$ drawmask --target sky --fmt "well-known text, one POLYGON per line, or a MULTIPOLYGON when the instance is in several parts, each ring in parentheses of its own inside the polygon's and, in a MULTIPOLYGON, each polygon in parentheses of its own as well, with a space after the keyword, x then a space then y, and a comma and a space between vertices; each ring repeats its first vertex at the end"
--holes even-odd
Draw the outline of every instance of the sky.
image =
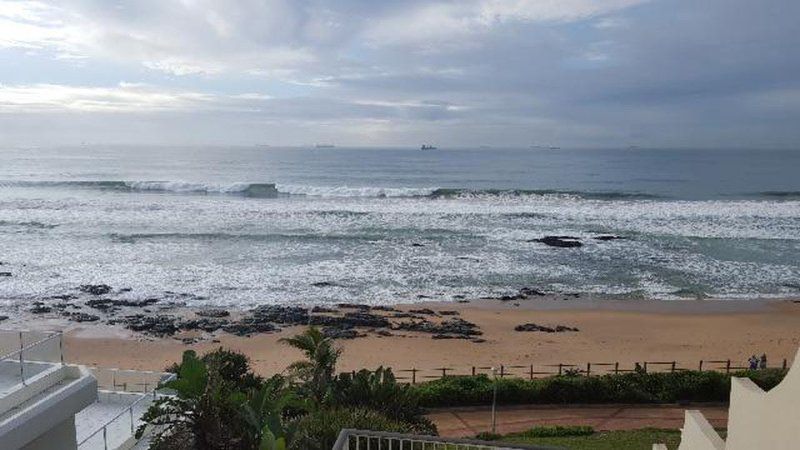
POLYGON ((445 146, 531 146, 597 147, 800 148, 800 3, 796 0, 346 0, 328 1, 296 0, 64 0, 49 2, 0 0, 0 146, 25 146, 93 144, 304 145, 319 143, 365 146, 417 146, 424 142, 445 146))

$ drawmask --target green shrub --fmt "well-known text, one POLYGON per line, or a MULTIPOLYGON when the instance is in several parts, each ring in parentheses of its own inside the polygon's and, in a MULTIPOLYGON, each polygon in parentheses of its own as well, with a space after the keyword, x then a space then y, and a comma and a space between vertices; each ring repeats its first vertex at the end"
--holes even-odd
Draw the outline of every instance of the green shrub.
POLYGON ((502 435, 496 433, 488 432, 481 432, 481 433, 476 434, 475 439, 483 441, 494 441, 498 440, 502 438, 502 435))
POLYGON ((425 416, 425 411, 419 404, 417 392, 413 390, 411 386, 397 383, 391 369, 380 367, 374 371, 364 370, 353 373, 342 373, 332 380, 329 397, 331 406, 335 408, 368 408, 381 413, 390 419, 410 424, 418 434, 437 435, 436 425, 425 416))
POLYGON ((295 432, 290 446, 290 450, 331 450, 342 429, 352 429, 406 433, 414 433, 412 425, 393 420, 374 410, 363 408, 344 408, 332 410, 318 410, 300 419, 296 425, 295 432))
POLYGON ((594 434, 594 429, 590 426, 562 426, 559 425, 555 426, 541 426, 532 428, 525 432, 519 434, 519 436, 526 437, 558 437, 581 436, 586 436, 594 434))
POLYGON ((785 371, 778 369, 738 372, 730 375, 709 371, 682 371, 671 373, 632 373, 587 377, 559 376, 530 380, 508 378, 493 380, 486 375, 458 377, 449 377, 413 386, 423 407, 482 405, 491 403, 493 389, 496 382, 498 404, 564 404, 587 403, 664 403, 687 402, 727 402, 730 396, 730 376, 748 377, 762 388, 768 390, 777 385, 785 375, 785 371))

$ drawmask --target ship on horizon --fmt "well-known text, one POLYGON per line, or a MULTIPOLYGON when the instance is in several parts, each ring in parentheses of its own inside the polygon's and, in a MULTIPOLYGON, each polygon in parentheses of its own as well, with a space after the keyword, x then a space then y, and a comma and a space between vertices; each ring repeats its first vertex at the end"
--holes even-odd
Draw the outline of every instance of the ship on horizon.
POLYGON ((319 143, 315 145, 315 148, 321 148, 319 149, 326 148, 335 148, 335 146, 334 144, 324 143, 319 143))
POLYGON ((422 150, 433 150, 437 149, 437 147, 433 145, 428 144, 424 144, 419 148, 422 150))

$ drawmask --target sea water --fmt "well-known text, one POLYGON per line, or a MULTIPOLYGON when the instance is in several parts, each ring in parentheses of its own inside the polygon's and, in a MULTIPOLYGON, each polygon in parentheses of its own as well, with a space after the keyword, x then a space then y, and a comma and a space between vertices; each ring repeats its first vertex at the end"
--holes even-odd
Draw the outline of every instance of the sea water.
POLYGON ((721 298, 797 297, 800 291, 800 151, 755 150, 493 149, 332 148, 87 146, 67 148, 0 148, 0 271, 12 274, 0 277, 0 311, 52 296, 74 293, 81 284, 104 283, 125 291, 117 296, 135 298, 177 296, 195 305, 319 304, 341 302, 388 304, 431 299, 446 300, 502 295, 527 286, 546 291, 666 299, 714 297, 721 298), (533 240, 549 235, 574 236, 584 245, 577 248, 555 248, 533 240), (594 239, 605 234, 624 238, 606 241, 594 239))

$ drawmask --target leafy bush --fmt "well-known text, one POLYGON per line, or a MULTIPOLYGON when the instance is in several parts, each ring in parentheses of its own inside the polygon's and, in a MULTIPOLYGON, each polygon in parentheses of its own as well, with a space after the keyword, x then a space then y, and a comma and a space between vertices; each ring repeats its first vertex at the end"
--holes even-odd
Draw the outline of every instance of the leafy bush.
POLYGON ((531 428, 531 429, 519 434, 519 436, 526 437, 557 437, 580 436, 586 436, 594 434, 594 429, 590 426, 560 426, 542 426, 531 428))
POLYGON ((289 448, 293 450, 328 450, 332 448, 341 430, 346 428, 375 431, 380 431, 404 433, 413 433, 415 429, 412 425, 393 420, 374 410, 363 408, 342 408, 330 410, 318 410, 300 419, 296 426, 295 433, 289 448))
POLYGON ((494 441, 498 440, 502 438, 502 435, 501 435, 497 433, 488 432, 484 431, 479 433, 475 436, 475 439, 483 441, 494 441))
POLYGON ((331 402, 334 407, 355 407, 368 408, 379 412, 391 419, 410 424, 417 433, 432 435, 437 434, 436 426, 425 415, 425 411, 419 404, 417 392, 409 385, 398 384, 390 368, 379 367, 376 371, 362 370, 353 374, 347 373, 340 374, 333 380, 331 388, 331 402))
POLYGON ((738 372, 728 375, 717 372, 682 371, 671 373, 632 373, 587 377, 559 376, 530 380, 508 378, 493 380, 485 375, 462 377, 450 377, 412 386, 419 396, 420 404, 425 407, 440 407, 490 404, 495 382, 497 386, 497 401, 502 404, 645 403, 704 402, 728 402, 731 376, 748 377, 762 388, 768 390, 777 385, 785 375, 785 371, 778 369, 763 370, 738 372))

